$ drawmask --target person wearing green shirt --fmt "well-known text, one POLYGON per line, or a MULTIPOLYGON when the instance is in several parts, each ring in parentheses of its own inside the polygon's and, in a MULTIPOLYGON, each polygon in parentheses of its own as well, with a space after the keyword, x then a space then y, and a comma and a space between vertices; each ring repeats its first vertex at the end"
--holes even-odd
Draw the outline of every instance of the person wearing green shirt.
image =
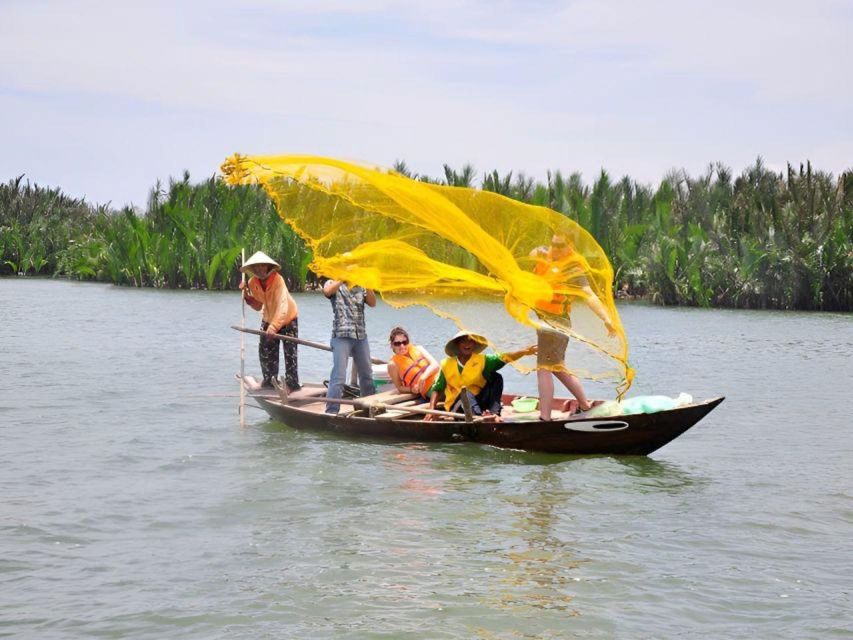
MULTIPOLYGON (((448 357, 441 362, 439 375, 429 392, 430 408, 434 409, 442 395, 446 411, 462 412, 462 393, 467 394, 473 415, 489 417, 499 420, 502 406, 503 377, 497 372, 507 364, 527 355, 534 355, 537 351, 536 345, 531 345, 518 351, 502 354, 483 354, 487 341, 481 336, 468 331, 460 331, 445 345, 445 352, 448 357)), ((430 420, 434 417, 428 415, 424 420, 430 420)))

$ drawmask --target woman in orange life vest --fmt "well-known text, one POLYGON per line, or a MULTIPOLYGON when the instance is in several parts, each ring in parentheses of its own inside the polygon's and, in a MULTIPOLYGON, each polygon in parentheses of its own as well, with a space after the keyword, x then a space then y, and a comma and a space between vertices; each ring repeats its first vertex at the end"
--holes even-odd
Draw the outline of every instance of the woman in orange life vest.
MULTIPOLYGON (((576 397, 578 408, 582 411, 589 410, 592 406, 586 395, 579 379, 565 368, 565 355, 569 339, 565 334, 540 328, 537 332, 538 343, 537 370, 540 416, 541 420, 550 421, 554 394, 553 375, 576 397)), ((564 279, 566 270, 577 269, 576 262, 572 257, 574 250, 566 235, 555 233, 551 239, 550 247, 538 247, 529 254, 537 260, 533 272, 547 279, 549 271, 564 279)), ((586 304, 603 322, 610 336, 615 335, 615 330, 606 308, 592 290, 585 275, 578 275, 571 280, 584 291, 586 304)), ((556 294, 549 300, 540 301, 536 306, 551 315, 560 316, 571 328, 571 300, 567 295, 556 294)))
MULTIPOLYGON (((534 355, 537 351, 537 345, 531 345, 515 352, 500 354, 483 354, 486 344, 485 338, 469 331, 463 331, 457 333, 445 346, 445 353, 449 356, 441 361, 439 376, 429 391, 431 409, 435 409, 440 395, 444 395, 445 410, 453 412, 463 412, 461 395, 466 392, 473 414, 485 416, 495 421, 500 421, 503 378, 497 371, 509 363, 513 362, 526 355, 534 355)), ((435 416, 427 415, 424 419, 428 421, 433 420, 435 416)))
POLYGON ((421 346, 417 346, 411 343, 409 335, 403 327, 396 327, 390 332, 389 341, 393 354, 387 366, 391 380, 399 393, 415 393, 427 400, 427 393, 435 380, 439 370, 439 363, 421 346))

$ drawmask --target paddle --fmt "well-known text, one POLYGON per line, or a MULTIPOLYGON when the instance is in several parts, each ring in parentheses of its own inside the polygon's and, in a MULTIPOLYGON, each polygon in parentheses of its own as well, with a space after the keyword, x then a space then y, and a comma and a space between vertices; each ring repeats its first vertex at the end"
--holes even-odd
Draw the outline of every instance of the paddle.
MULTIPOLYGON (((282 340, 331 352, 332 348, 328 345, 280 334, 270 335, 263 331, 245 328, 232 325, 230 328, 243 332, 274 339, 282 340)), ((371 358, 372 364, 387 364, 387 362, 376 358, 371 358)))

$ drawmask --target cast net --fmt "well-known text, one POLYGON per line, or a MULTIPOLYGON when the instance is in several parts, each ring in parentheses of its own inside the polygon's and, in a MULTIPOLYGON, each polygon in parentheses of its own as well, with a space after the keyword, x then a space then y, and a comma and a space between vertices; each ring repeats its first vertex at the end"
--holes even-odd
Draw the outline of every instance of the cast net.
MULTIPOLYGON (((496 351, 512 351, 536 342, 536 329, 570 337, 565 364, 554 364, 548 368, 565 369, 585 379, 612 381, 621 396, 630 385, 634 374, 627 361, 627 341, 612 295, 613 270, 602 249, 590 234, 571 219, 548 208, 522 203, 492 192, 433 184, 410 179, 390 170, 316 156, 243 156, 235 154, 221 166, 226 181, 232 184, 260 183, 274 201, 281 218, 305 240, 313 252, 312 270, 320 275, 375 289, 392 306, 422 305, 459 326, 485 336, 496 351)), ((513 365, 523 372, 536 368, 535 357, 526 357, 513 365)))

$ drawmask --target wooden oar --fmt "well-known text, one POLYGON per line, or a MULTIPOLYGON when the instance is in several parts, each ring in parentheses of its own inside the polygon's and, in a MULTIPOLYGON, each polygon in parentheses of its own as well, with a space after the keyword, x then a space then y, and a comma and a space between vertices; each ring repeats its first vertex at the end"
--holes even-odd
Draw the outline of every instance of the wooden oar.
MULTIPOLYGON (((245 328, 232 325, 231 328, 242 332, 282 340, 331 352, 332 348, 328 345, 289 336, 279 334, 269 335, 263 331, 245 328)), ((387 362, 376 358, 371 358, 372 364, 387 364, 387 362)))

